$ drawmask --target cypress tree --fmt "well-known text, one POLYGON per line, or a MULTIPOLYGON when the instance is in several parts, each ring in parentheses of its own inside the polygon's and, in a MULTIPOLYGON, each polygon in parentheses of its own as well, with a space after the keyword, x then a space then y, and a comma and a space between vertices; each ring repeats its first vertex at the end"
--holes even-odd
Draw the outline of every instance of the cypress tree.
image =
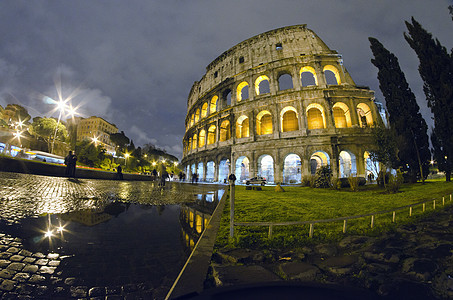
POLYGON ((453 160, 453 58, 441 44, 438 40, 434 40, 431 34, 429 33, 412 17, 412 23, 405 21, 408 32, 404 34, 405 39, 416 53, 420 61, 419 72, 424 82, 423 88, 430 109, 434 116, 434 127, 431 139, 435 148, 434 155, 440 170, 446 172, 446 180, 450 182, 451 171, 453 160))
POLYGON ((414 94, 411 90, 403 73, 400 67, 397 57, 386 49, 376 38, 369 37, 370 47, 375 58, 370 61, 378 68, 378 78, 381 90, 385 99, 388 112, 390 126, 394 131, 396 135, 397 145, 399 151, 398 156, 402 169, 408 171, 412 181, 415 182, 419 176, 423 182, 428 173, 430 156, 429 145, 427 131, 427 125, 421 114, 414 94))

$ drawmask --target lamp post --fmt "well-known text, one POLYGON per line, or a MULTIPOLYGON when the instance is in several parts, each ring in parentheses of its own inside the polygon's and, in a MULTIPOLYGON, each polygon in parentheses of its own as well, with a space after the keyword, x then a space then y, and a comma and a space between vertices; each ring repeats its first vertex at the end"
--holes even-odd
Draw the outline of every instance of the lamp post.
POLYGON ((59 115, 57 123, 55 130, 53 139, 52 144, 51 153, 54 154, 54 149, 55 141, 58 129, 60 123, 61 117, 64 111, 65 106, 65 102, 61 100, 58 102, 57 103, 57 107, 59 111, 59 115))
POLYGON ((124 154, 125 158, 125 165, 127 168, 127 159, 130 155, 127 153, 124 154))

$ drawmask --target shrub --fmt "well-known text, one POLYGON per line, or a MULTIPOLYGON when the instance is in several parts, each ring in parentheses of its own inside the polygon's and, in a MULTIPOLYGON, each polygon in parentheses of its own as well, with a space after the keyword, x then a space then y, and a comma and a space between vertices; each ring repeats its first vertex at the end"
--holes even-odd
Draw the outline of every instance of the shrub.
POLYGON ((333 176, 331 180, 331 185, 332 189, 338 190, 341 189, 342 185, 340 178, 336 177, 333 176))
POLYGON ((331 184, 332 171, 329 166, 321 166, 316 172, 316 174, 314 182, 314 187, 319 188, 329 188, 331 184))
POLYGON ((351 191, 355 192, 358 191, 359 183, 359 177, 351 175, 348 178, 349 186, 350 184, 351 191))
POLYGON ((387 192, 392 193, 396 193, 398 192, 400 187, 404 180, 404 178, 402 172, 399 170, 397 170, 396 175, 393 175, 389 173, 388 182, 386 186, 386 188, 387 192))

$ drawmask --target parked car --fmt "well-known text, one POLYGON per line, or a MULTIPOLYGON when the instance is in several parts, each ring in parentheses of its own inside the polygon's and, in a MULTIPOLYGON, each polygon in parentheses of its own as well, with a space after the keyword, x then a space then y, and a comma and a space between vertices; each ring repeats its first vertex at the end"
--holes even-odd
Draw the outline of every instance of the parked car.
POLYGON ((266 183, 266 179, 262 177, 252 177, 254 178, 247 179, 245 183, 247 184, 245 185, 256 184, 261 184, 259 185, 264 186, 266 183))

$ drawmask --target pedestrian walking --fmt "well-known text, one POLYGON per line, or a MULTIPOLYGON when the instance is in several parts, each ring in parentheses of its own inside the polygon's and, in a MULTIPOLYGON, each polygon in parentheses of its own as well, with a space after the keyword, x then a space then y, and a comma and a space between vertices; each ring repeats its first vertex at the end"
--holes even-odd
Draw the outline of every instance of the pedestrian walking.
POLYGON ((70 177, 71 172, 70 167, 70 162, 72 158, 72 151, 69 151, 68 155, 65 158, 64 162, 66 166, 65 171, 65 175, 66 177, 70 177))

